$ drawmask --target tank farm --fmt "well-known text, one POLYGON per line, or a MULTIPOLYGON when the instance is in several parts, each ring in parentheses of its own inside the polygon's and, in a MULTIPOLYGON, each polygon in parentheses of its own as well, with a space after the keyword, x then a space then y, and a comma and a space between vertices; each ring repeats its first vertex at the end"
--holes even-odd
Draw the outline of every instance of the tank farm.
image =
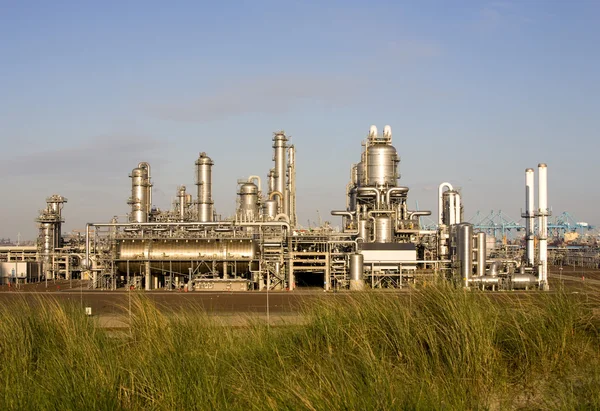
POLYGON ((121 289, 207 291, 234 291, 293 290, 305 287, 317 287, 326 290, 357 290, 403 287, 435 278, 444 278, 461 286, 486 290, 547 290, 548 235, 547 166, 539 163, 537 173, 537 208, 535 204, 535 170, 525 169, 525 248, 518 258, 490 258, 490 242, 485 232, 475 232, 473 224, 463 222, 463 205, 460 192, 450 182, 441 182, 437 192, 436 229, 424 229, 420 223, 422 217, 432 215, 431 211, 409 210, 408 203, 409 188, 399 184, 399 156, 392 143, 392 129, 387 125, 380 134, 376 126, 371 126, 367 136, 361 143, 362 151, 350 168, 345 207, 330 212, 341 219, 341 228, 334 229, 328 224, 306 230, 298 224, 296 205, 296 150, 283 131, 275 132, 272 141, 274 163, 264 179, 255 174, 238 181, 236 214, 222 220, 216 213, 212 195, 214 160, 202 151, 195 162, 195 189, 179 185, 171 210, 154 208, 151 164, 142 161, 130 171, 131 195, 127 201, 130 209, 125 221, 89 222, 79 235, 62 233, 63 211, 67 199, 59 195, 51 195, 36 220, 39 226, 37 245, 24 247, 8 246, 0 250, 2 264, 14 263, 19 277, 28 282, 77 278, 88 280, 90 289, 115 290, 121 289))

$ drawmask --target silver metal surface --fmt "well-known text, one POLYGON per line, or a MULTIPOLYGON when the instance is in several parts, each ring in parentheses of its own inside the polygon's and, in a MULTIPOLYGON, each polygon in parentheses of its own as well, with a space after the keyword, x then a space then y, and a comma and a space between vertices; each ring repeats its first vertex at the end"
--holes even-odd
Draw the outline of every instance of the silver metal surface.
POLYGON ((148 216, 149 210, 147 209, 148 201, 148 172, 146 168, 135 167, 132 171, 130 176, 132 179, 132 186, 131 197, 128 202, 131 206, 130 222, 140 223, 144 223, 148 221, 148 216))
POLYGON ((277 215, 278 203, 276 200, 266 200, 263 204, 263 217, 267 220, 271 220, 275 219, 276 215, 277 215))
POLYGON ((392 242, 393 230, 393 225, 392 218, 388 216, 380 216, 375 218, 374 231, 374 242, 379 243, 387 243, 392 242))
POLYGON ((274 191, 280 191, 283 195, 282 208, 282 212, 289 215, 289 193, 287 189, 286 175, 287 173, 287 160, 286 156, 287 142, 287 138, 283 132, 276 132, 273 138, 273 143, 275 166, 274 191))
POLYGON ((396 185, 398 177, 397 170, 397 166, 399 159, 396 150, 393 146, 386 144, 374 144, 367 147, 367 184, 371 186, 383 186, 392 187, 396 185))
POLYGON ((457 225, 456 231, 457 239, 457 255, 459 267, 459 275, 465 287, 468 287, 469 279, 472 275, 473 259, 473 225, 468 223, 462 223, 457 225))
POLYGON ((477 243, 476 244, 477 251, 476 255, 477 267, 476 266, 477 272, 477 276, 484 276, 486 273, 486 233, 480 232, 476 234, 477 243))
POLYGON ((204 151, 202 152, 195 163, 196 167, 197 202, 197 220, 200 222, 210 222, 214 220, 212 193, 212 167, 214 164, 204 151))
POLYGON ((254 221, 258 219, 259 215, 258 192, 259 192, 258 188, 255 183, 248 182, 240 186, 239 194, 240 198, 239 213, 239 218, 245 221, 254 221))

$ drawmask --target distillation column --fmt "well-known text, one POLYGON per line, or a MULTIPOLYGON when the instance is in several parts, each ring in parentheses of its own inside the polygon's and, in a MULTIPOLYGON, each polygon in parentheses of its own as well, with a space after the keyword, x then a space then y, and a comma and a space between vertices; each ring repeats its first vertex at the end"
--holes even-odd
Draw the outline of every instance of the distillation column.
POLYGON ((150 167, 148 163, 143 162, 138 164, 138 167, 133 169, 130 175, 132 179, 132 187, 131 196, 128 201, 128 204, 131 205, 131 213, 129 219, 130 222, 135 223, 144 223, 148 222, 148 216, 151 210, 152 198, 152 188, 150 172, 150 167))
POLYGON ((199 156, 198 160, 195 162, 196 168, 197 201, 197 220, 200 222, 209 222, 213 221, 212 181, 212 167, 214 164, 204 151, 199 156))
POLYGON ((282 193, 281 211, 280 212, 289 216, 289 193, 287 189, 286 179, 287 169, 287 160, 286 156, 287 142, 288 140, 283 131, 275 133, 273 140, 273 144, 275 164, 274 187, 275 191, 282 193))
POLYGON ((45 279, 51 279, 55 278, 54 269, 52 262, 55 249, 62 247, 62 224, 64 221, 62 218, 62 212, 63 204, 67 202, 66 198, 55 194, 46 199, 47 205, 46 209, 42 210, 39 216, 36 220, 39 224, 39 236, 40 240, 39 245, 43 263, 43 270, 45 279))

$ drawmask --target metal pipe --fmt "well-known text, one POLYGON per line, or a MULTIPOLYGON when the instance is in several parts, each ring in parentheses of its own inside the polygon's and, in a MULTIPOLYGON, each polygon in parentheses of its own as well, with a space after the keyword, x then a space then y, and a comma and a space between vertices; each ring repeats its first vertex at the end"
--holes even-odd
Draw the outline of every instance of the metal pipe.
POLYGON ((276 221, 280 221, 282 220, 289 224, 290 223, 290 219, 288 215, 281 213, 279 214, 277 214, 274 219, 276 221))
POLYGON ((549 213, 548 207, 547 184, 547 165, 541 162, 538 166, 538 204, 539 208, 538 212, 539 218, 538 234, 539 238, 539 256, 541 271, 538 277, 541 286, 544 290, 548 290, 547 277, 547 220, 549 213))
POLYGON ((257 182, 256 184, 258 188, 258 191, 261 192, 261 179, 259 176, 255 175, 252 175, 248 177, 248 182, 254 182, 254 180, 257 180, 257 182))
POLYGON ((352 220, 353 220, 355 215, 356 215, 356 211, 350 211, 336 210, 332 210, 331 213, 332 216, 339 216, 346 217, 352 220))
POLYGON ((457 256, 459 264, 459 269, 460 277, 465 287, 468 287, 469 279, 472 272, 472 249, 473 225, 468 223, 462 223, 457 226, 457 256))
POLYGON ((448 188, 449 190, 453 190, 453 186, 448 182, 444 182, 440 184, 438 191, 438 225, 442 225, 443 223, 443 191, 444 187, 448 188))
POLYGON ((460 195, 457 191, 454 195, 454 202, 455 200, 454 209, 455 216, 454 218, 455 224, 459 224, 462 222, 461 213, 461 202, 460 195))
POLYGON ((289 208, 288 213, 292 226, 296 226, 297 222, 296 199, 296 179, 295 156, 295 149, 294 145, 290 145, 288 149, 288 181, 289 203, 289 208))
POLYGON ((272 191, 269 195, 269 200, 273 200, 275 196, 279 197, 279 213, 285 213, 283 209, 283 203, 284 197, 282 192, 278 191, 272 191))
POLYGON ((525 235, 526 239, 526 252, 527 266, 532 267, 534 266, 535 253, 534 248, 534 220, 535 216, 534 205, 534 171, 531 167, 525 170, 526 177, 525 186, 526 190, 525 197, 526 202, 525 207, 525 215, 524 215, 526 226, 526 231, 525 235))
POLYGON ((409 188, 407 187, 393 187, 388 189, 385 195, 385 203, 389 205, 390 203, 390 198, 391 194, 396 193, 408 194, 409 188))
POLYGON ((431 211, 409 211, 408 214, 408 219, 413 219, 413 217, 429 216, 431 215, 431 211))

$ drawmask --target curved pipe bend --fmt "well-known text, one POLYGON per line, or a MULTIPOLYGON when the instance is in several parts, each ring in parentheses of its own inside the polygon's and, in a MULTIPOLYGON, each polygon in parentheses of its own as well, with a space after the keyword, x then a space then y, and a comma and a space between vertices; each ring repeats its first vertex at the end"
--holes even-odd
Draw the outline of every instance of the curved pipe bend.
POLYGON ((257 187, 259 192, 261 192, 261 180, 260 176, 254 175, 252 175, 248 177, 248 182, 254 182, 254 180, 257 180, 257 187))

